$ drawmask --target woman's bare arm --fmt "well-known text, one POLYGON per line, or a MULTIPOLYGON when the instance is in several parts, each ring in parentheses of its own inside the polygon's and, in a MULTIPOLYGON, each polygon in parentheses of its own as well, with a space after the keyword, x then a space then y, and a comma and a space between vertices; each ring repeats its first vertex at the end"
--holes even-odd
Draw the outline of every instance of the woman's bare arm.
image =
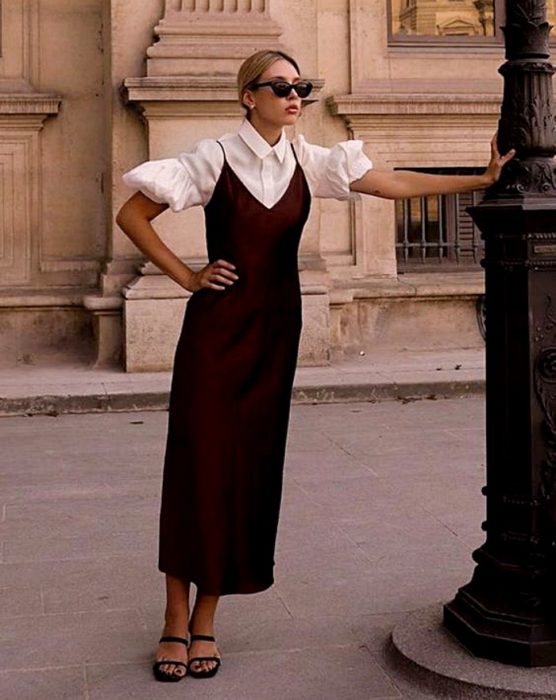
POLYGON ((392 171, 370 170, 361 178, 351 183, 350 187, 352 191, 373 195, 389 199, 395 199, 464 192, 489 187, 497 181, 500 175, 502 168, 516 153, 513 149, 503 156, 498 152, 495 135, 491 143, 491 159, 487 168, 483 174, 477 175, 444 175, 428 174, 402 170, 392 171))
POLYGON ((217 260, 198 271, 194 271, 181 261, 166 245, 160 238, 150 222, 168 208, 168 204, 158 204, 141 193, 137 192, 125 202, 116 217, 116 221, 124 232, 147 258, 153 262, 160 270, 188 291, 194 292, 204 287, 221 291, 235 282, 238 278, 234 272, 235 266, 225 260, 217 260))

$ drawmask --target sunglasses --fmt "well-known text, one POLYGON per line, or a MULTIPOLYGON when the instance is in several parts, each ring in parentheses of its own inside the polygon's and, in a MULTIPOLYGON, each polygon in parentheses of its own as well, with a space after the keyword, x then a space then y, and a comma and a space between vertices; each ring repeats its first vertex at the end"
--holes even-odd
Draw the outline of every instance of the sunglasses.
POLYGON ((296 83, 292 83, 282 80, 270 80, 272 81, 251 84, 248 89, 256 89, 264 87, 270 87, 276 96, 281 97, 288 97, 292 89, 293 89, 299 97, 303 99, 309 96, 313 88, 313 84, 309 81, 300 81, 296 83))

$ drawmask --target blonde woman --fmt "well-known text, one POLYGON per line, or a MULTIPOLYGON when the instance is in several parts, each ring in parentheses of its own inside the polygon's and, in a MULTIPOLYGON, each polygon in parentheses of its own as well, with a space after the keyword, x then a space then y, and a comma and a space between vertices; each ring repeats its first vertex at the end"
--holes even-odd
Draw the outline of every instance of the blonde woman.
POLYGON ((191 293, 174 361, 160 518, 159 569, 166 574, 166 618, 153 668, 156 680, 174 682, 186 676, 212 678, 222 663, 214 638, 214 617, 220 595, 260 592, 273 584, 274 550, 278 522, 290 401, 301 327, 301 305, 297 263, 298 244, 314 196, 344 199, 358 192, 392 199, 471 190, 491 185, 513 153, 500 157, 493 140, 491 161, 483 175, 439 176, 400 171, 390 172, 374 170, 359 141, 342 142, 330 149, 307 143, 301 135, 290 144, 283 128, 295 124, 313 85, 302 77, 295 59, 279 51, 260 51, 246 60, 238 72, 238 97, 247 114, 237 133, 201 141, 176 158, 144 163, 123 176, 126 184, 138 190, 123 206, 116 221, 139 249, 165 273, 191 293), (176 212, 196 205, 205 207, 208 265, 194 272, 163 244, 150 222, 169 206, 176 212), (197 587, 196 600, 190 616, 189 598, 191 582, 197 587))

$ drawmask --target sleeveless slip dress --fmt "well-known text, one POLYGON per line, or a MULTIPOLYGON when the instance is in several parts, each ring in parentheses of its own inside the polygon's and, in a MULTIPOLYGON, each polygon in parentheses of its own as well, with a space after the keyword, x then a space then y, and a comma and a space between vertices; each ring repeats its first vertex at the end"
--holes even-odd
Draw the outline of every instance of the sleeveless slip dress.
POLYGON ((224 259, 234 264, 239 280, 224 291, 203 289, 193 294, 188 303, 174 361, 160 518, 159 570, 193 582, 203 594, 218 595, 259 592, 273 585, 274 554, 281 498, 283 470, 291 396, 301 329, 301 300, 297 260, 298 244, 312 201, 306 180, 296 156, 296 167, 285 194, 269 209, 253 196, 230 167, 224 150, 224 164, 212 197, 205 209, 208 260, 224 259))

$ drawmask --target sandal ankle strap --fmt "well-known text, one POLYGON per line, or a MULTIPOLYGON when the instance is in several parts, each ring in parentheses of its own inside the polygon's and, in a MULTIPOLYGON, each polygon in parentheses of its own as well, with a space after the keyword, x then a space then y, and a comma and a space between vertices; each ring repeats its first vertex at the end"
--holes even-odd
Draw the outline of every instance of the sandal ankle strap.
POLYGON ((187 648, 188 644, 188 640, 184 638, 170 635, 171 636, 162 636, 159 641, 159 643, 166 642, 181 643, 185 645, 187 648))
POLYGON ((190 638, 192 642, 193 641, 203 641, 214 642, 216 641, 214 636, 210 635, 198 634, 192 634, 190 638))

